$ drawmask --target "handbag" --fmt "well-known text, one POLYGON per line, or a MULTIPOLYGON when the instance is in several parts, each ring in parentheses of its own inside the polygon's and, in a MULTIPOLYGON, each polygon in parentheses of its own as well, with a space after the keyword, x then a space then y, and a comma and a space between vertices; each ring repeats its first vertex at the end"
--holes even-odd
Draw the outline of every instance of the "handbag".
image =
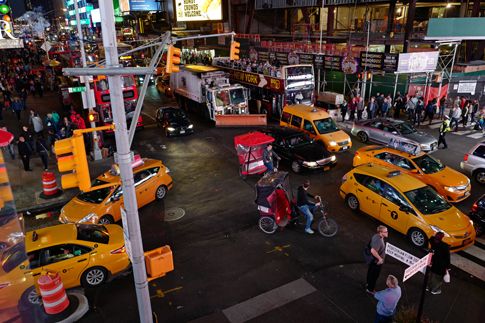
POLYGON ((446 283, 450 283, 450 275, 448 270, 446 270, 446 272, 444 276, 443 277, 443 281, 446 283))
POLYGON ((366 246, 365 245, 363 252, 365 264, 369 265, 374 262, 374 257, 371 252, 370 241, 369 242, 366 246))

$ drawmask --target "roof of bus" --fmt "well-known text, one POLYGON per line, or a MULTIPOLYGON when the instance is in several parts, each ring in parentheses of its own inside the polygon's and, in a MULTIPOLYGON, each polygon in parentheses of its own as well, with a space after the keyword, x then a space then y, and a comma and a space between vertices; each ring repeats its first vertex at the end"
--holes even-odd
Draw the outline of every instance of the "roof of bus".
POLYGON ((185 69, 191 72, 201 73, 208 72, 219 71, 220 69, 220 68, 212 66, 195 65, 187 64, 189 65, 184 65, 184 69, 185 69))
POLYGON ((318 118, 328 118, 329 114, 323 109, 316 107, 308 105, 300 104, 297 104, 293 105, 289 105, 284 107, 284 111, 287 112, 294 114, 302 114, 300 113, 310 114, 318 118))

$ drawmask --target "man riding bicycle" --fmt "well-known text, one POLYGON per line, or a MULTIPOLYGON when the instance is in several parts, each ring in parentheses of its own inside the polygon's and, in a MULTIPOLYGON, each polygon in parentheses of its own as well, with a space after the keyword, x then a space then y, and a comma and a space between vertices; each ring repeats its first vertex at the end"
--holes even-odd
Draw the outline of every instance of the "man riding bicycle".
POLYGON ((297 196, 297 206, 300 211, 305 215, 306 221, 305 232, 309 234, 313 234, 314 232, 311 227, 313 220, 313 213, 317 207, 321 203, 314 203, 309 201, 308 197, 313 198, 318 198, 318 196, 314 196, 307 191, 310 186, 310 182, 307 178, 302 185, 298 187, 297 196))

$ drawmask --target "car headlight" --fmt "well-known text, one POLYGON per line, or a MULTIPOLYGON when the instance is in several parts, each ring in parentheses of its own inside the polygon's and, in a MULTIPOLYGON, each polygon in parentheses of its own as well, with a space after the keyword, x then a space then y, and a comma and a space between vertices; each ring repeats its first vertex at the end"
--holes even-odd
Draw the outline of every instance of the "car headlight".
POLYGON ((303 164, 304 166, 311 167, 316 167, 318 164, 315 162, 308 162, 304 161, 303 164))
POLYGON ((336 161, 336 156, 334 155, 333 154, 330 158, 330 160, 333 161, 331 162, 336 161))
POLYGON ((335 141, 330 141, 329 144, 331 146, 336 146, 337 144, 337 142, 335 141))
POLYGON ((444 186, 445 190, 446 190, 452 193, 456 191, 457 190, 456 187, 450 186, 444 186))
POLYGON ((193 124, 190 124, 188 127, 188 129, 192 129, 193 128, 193 124))
POLYGON ((85 222, 93 223, 93 224, 97 222, 98 218, 97 214, 95 213, 90 213, 84 217, 80 220, 79 219, 78 223, 87 223, 85 222))
POLYGON ((171 127, 167 127, 167 130, 171 132, 175 131, 175 128, 171 127))
POLYGON ((63 223, 64 224, 65 224, 70 222, 67 216, 61 213, 61 215, 59 217, 59 222, 63 223))
POLYGON ((442 232, 446 237, 450 237, 450 235, 446 232, 438 227, 433 225, 430 225, 431 229, 436 232, 442 232))

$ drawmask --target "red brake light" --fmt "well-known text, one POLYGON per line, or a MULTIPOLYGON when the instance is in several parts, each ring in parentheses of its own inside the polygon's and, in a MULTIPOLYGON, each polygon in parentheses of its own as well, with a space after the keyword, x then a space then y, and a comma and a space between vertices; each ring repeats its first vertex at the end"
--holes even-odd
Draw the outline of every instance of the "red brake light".
POLYGON ((113 254, 118 254, 125 253, 126 251, 126 249, 124 245, 123 246, 117 249, 111 251, 110 253, 113 254))
POLYGON ((471 210, 472 212, 476 212, 478 209, 477 203, 475 202, 472 206, 471 210))
POLYGON ((360 153, 358 151, 355 151, 354 155, 356 156, 360 153))
POLYGON ((465 154, 464 157, 464 161, 467 161, 469 156, 469 154, 465 154))

